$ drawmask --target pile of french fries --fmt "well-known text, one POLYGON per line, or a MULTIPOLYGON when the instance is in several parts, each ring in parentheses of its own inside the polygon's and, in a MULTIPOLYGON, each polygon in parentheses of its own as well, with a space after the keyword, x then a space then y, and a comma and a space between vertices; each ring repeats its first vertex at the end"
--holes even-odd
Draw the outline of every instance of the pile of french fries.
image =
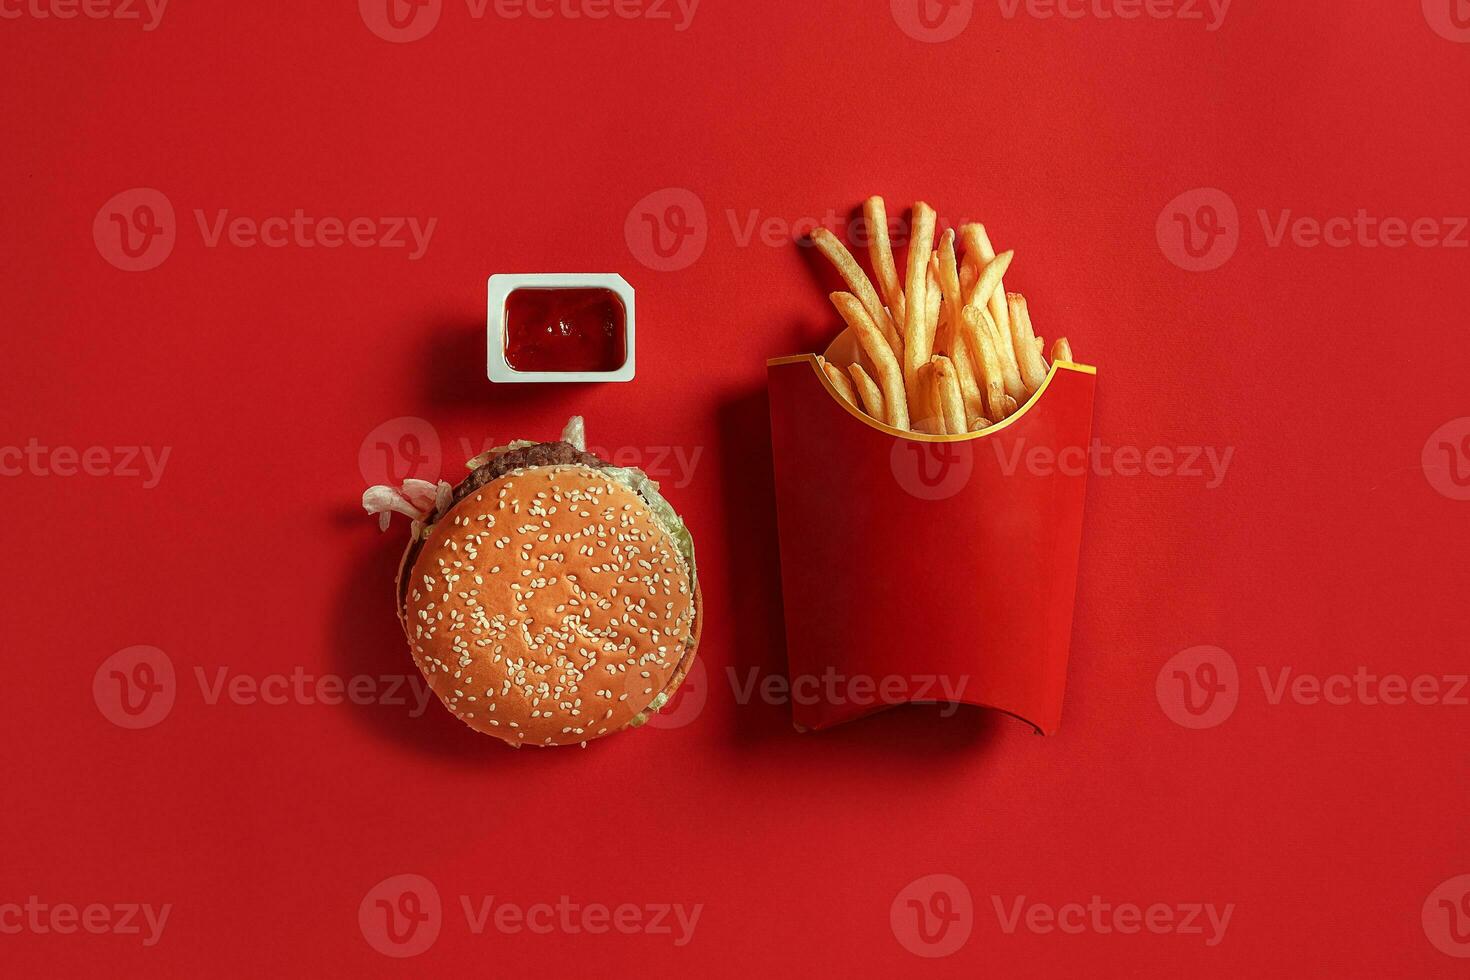
MULTIPOLYGON (((968 224, 944 231, 935 247, 937 213, 926 202, 915 203, 904 281, 900 283, 892 247, 885 201, 876 195, 864 203, 870 257, 877 288, 840 239, 823 227, 812 234, 814 245, 831 261, 851 291, 832 293, 830 298, 856 338, 861 355, 845 370, 821 357, 818 362, 834 388, 851 405, 894 428, 933 434, 957 434, 981 431, 1008 418, 1042 385, 1049 371, 1043 340, 1035 335, 1024 295, 1006 292, 1004 279, 1015 253, 996 253, 982 224, 968 224), (963 247, 963 257, 957 256, 956 241, 963 247)), ((1052 361, 1072 361, 1068 339, 1060 338, 1051 348, 1052 361)))

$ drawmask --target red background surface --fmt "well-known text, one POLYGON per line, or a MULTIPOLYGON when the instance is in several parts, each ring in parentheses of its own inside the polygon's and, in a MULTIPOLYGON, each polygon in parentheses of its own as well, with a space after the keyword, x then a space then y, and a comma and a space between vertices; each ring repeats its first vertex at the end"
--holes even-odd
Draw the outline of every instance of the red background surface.
POLYGON ((665 21, 474 18, 450 0, 435 31, 413 44, 380 40, 351 3, 170 4, 161 24, 22 16, 2 21, 1 445, 172 447, 156 489, 126 477, 4 476, 5 802, 0 811, 0 902, 174 904, 158 945, 121 935, 0 934, 0 968, 10 975, 472 972, 476 974, 834 975, 1463 975, 1427 938, 1420 909, 1440 882, 1468 872, 1464 706, 1271 704, 1256 673, 1463 673, 1468 504, 1437 493, 1419 460, 1432 431, 1467 413, 1466 249, 1268 246, 1257 214, 1443 216, 1466 213, 1470 46, 1437 36, 1418 4, 1236 3, 1214 33, 1195 20, 1006 17, 990 2, 948 43, 912 40, 882 3, 703 2, 686 32, 665 21), (880 191, 896 210, 920 195, 950 219, 979 218, 1019 257, 1007 284, 1030 295, 1040 333, 1067 332, 1080 359, 1100 366, 1096 434, 1111 445, 1233 447, 1227 478, 1094 476, 1089 491, 1068 701, 1057 738, 981 712, 908 708, 818 736, 794 733, 785 704, 737 704, 726 673, 783 669, 763 359, 821 347, 837 327, 823 294, 833 281, 790 242, 740 244, 732 220, 820 218, 880 191), (384 537, 357 511, 363 439, 382 422, 407 415, 434 425, 449 473, 486 439, 553 434, 572 410, 586 414, 592 443, 654 460, 663 445, 703 452, 688 487, 665 486, 698 536, 706 610, 707 707, 685 728, 622 736, 582 751, 512 752, 469 732, 436 706, 415 720, 401 706, 207 704, 193 673, 388 675, 410 669, 389 596, 403 526, 384 537), (639 378, 628 386, 494 390, 482 377, 484 276, 494 271, 622 270, 639 290, 639 378), (458 895, 518 903, 704 903, 693 941, 676 949, 670 936, 471 934, 458 895), (263 217, 306 214, 438 218, 429 249, 206 247, 193 211, 263 217), (1187 935, 1004 932, 991 900, 1063 903, 1235 903, 1223 942, 1187 935), (373 885, 400 872, 427 875, 447 907, 439 940, 415 960, 389 960, 364 941, 356 911, 373 885), (139 643, 165 650, 179 675, 178 703, 158 726, 128 732, 98 711, 90 680, 107 656, 139 643), (1218 271, 1186 273, 1160 251, 1154 225, 1167 202, 1196 187, 1222 188, 1240 209, 1240 250, 1218 271), (1203 643, 1226 649, 1240 668, 1239 707, 1218 727, 1189 731, 1161 711, 1154 683, 1171 656, 1203 643), (177 247, 155 270, 123 273, 98 253, 91 226, 110 197, 135 186, 162 191, 177 212, 177 247), (916 959, 889 926, 890 905, 912 881, 953 874, 973 895, 974 935, 947 959, 916 959), (707 209, 708 248, 688 269, 661 273, 639 265, 623 229, 638 200, 667 186, 690 190, 707 209))

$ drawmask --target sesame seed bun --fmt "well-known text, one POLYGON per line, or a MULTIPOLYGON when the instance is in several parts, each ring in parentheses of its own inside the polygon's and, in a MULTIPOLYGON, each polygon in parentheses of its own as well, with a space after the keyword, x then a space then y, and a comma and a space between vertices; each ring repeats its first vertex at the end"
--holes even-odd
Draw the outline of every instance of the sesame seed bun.
POLYGON ((469 726, 517 746, 578 744, 638 725, 668 700, 692 664, 699 628, 697 583, 675 542, 638 493, 598 469, 580 465, 555 465, 513 470, 466 495, 428 529, 403 583, 401 615, 415 661, 444 705, 469 726))

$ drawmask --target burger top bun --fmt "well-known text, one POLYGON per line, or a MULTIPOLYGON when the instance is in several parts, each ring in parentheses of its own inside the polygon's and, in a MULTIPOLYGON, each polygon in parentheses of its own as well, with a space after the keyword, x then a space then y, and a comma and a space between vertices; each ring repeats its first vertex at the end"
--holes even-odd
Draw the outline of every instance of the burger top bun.
POLYGON ((516 745, 562 745, 586 742, 642 721, 646 710, 660 707, 687 670, 686 655, 692 657, 695 610, 693 579, 670 534, 657 524, 644 500, 630 488, 588 466, 568 465, 516 469, 472 492, 448 510, 429 531, 405 583, 403 623, 417 664, 445 706, 470 727, 516 745))

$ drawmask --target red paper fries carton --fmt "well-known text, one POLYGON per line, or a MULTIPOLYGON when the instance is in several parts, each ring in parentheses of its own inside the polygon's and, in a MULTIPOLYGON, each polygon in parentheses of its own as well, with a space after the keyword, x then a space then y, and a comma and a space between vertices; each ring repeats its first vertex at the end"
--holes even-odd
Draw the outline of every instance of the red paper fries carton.
MULTIPOLYGON (((801 728, 822 729, 904 702, 953 701, 1004 711, 1051 735, 1059 726, 1070 642, 1091 433, 1096 368, 1067 362, 1053 363, 1045 382, 1013 416, 983 432, 945 436, 899 430, 874 420, 839 397, 810 354, 767 362, 786 629, 795 721, 801 728)), ((853 343, 845 333, 826 354, 840 364, 853 343)))

